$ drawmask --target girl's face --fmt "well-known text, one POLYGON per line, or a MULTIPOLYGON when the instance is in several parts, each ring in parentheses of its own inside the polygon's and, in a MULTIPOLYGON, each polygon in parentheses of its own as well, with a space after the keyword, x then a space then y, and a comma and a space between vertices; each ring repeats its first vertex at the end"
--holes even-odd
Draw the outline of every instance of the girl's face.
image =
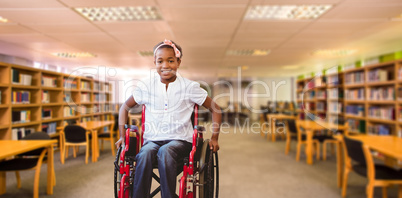
POLYGON ((171 48, 159 48, 155 54, 154 63, 156 66, 157 71, 161 78, 162 83, 169 84, 167 83, 174 82, 174 80, 175 82, 177 69, 179 68, 181 62, 180 58, 179 61, 175 56, 174 50, 171 48))

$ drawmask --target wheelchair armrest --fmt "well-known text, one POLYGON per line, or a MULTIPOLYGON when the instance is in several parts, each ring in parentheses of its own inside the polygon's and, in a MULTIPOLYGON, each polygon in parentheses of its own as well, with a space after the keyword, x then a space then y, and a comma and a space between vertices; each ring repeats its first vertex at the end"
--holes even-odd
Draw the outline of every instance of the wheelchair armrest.
POLYGON ((194 126, 194 130, 195 128, 197 131, 197 132, 201 133, 205 131, 205 127, 204 127, 200 125, 198 125, 194 126))

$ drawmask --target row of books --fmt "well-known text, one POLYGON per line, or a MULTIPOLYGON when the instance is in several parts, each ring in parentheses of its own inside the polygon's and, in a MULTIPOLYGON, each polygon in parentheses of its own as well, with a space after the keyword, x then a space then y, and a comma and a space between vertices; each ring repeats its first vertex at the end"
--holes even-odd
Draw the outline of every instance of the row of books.
POLYGON ((349 130, 352 132, 356 132, 365 133, 366 129, 366 122, 364 120, 348 119, 347 122, 348 122, 349 130))
POLYGON ((86 122, 91 121, 91 117, 82 117, 81 120, 81 122, 86 122))
POLYGON ((11 100, 12 104, 29 104, 30 102, 31 95, 30 91, 12 91, 11 100))
POLYGON ((402 87, 399 87, 397 91, 397 96, 398 100, 402 100, 402 87))
POLYGON ((52 109, 42 109, 42 119, 51 119, 52 117, 52 109))
POLYGON ((20 71, 16 69, 12 69, 11 72, 12 83, 14 84, 25 85, 31 85, 32 83, 32 75, 28 74, 21 74, 20 71))
POLYGON ((346 99, 351 100, 363 100, 365 99, 364 88, 358 88, 360 89, 345 90, 345 95, 346 99))
POLYGON ((331 88, 333 89, 328 89, 328 97, 331 99, 336 99, 343 98, 343 93, 338 90, 340 89, 336 88, 331 88))
POLYGON ((63 113, 64 117, 76 116, 75 115, 75 108, 70 107, 68 106, 64 106, 63 109, 63 113))
POLYGON ((345 76, 344 80, 346 85, 355 84, 365 83, 364 82, 364 72, 352 72, 354 73, 349 73, 345 74, 345 76))
POLYGON ((326 107, 325 102, 317 102, 317 106, 316 110, 319 111, 325 111, 326 109, 326 107))
POLYGON ((390 135, 391 130, 389 126, 387 125, 377 124, 379 125, 372 125, 368 126, 368 129, 367 134, 376 135, 390 135))
POLYGON ((44 90, 43 89, 41 93, 42 103, 49 103, 50 101, 50 96, 49 91, 44 90))
POLYGON ((71 92, 64 92, 63 97, 63 101, 66 102, 73 102, 72 97, 70 96, 72 96, 71 92))
POLYGON ((35 129, 33 128, 28 128, 22 127, 24 128, 13 128, 11 132, 11 140, 19 140, 32 133, 35 133, 35 129))
POLYGON ((394 100, 395 98, 395 89, 392 87, 379 87, 377 88, 371 88, 368 93, 368 98, 371 100, 379 100, 377 101, 388 100, 386 101, 394 100))
POLYGON ((91 90, 90 82, 85 81, 81 81, 80 84, 80 89, 85 90, 91 90))
POLYGON ((314 111, 315 109, 315 103, 309 102, 305 103, 304 102, 304 106, 306 110, 310 111, 314 111))
POLYGON ((317 91, 317 98, 320 99, 326 99, 327 95, 326 91, 324 90, 321 90, 317 91))
POLYGON ((42 86, 51 87, 57 87, 57 81, 56 77, 44 76, 42 76, 42 86))
POLYGON ((57 126, 57 122, 52 122, 48 123, 42 123, 42 131, 45 132, 50 135, 56 133, 57 129, 56 130, 57 126))
POLYGON ((385 81, 389 80, 388 75, 388 71, 383 69, 374 69, 376 70, 372 70, 368 72, 367 79, 368 82, 374 82, 385 81))
POLYGON ((104 94, 94 94, 95 100, 95 102, 105 102, 106 100, 106 95, 104 94))
POLYGON ((89 114, 93 112, 91 112, 92 110, 91 111, 92 108, 84 106, 81 106, 80 109, 80 113, 83 114, 89 114))
POLYGON ((327 78, 327 84, 331 86, 335 86, 340 84, 339 76, 337 75, 333 75, 335 76, 331 76, 327 78))
POLYGON ((345 111, 346 109, 346 114, 358 116, 364 116, 364 106, 362 105, 347 105, 345 111))
POLYGON ((88 93, 81 93, 81 102, 91 102, 90 99, 91 101, 90 97, 90 94, 88 93))
POLYGON ((69 79, 63 79, 63 87, 66 89, 77 89, 77 81, 76 81, 69 79))
POLYGON ((12 123, 14 124, 19 123, 23 123, 30 122, 31 118, 31 111, 29 110, 23 110, 19 111, 12 111, 12 123))
POLYGON ((395 111, 394 107, 389 106, 389 107, 371 106, 369 109, 368 116, 372 118, 382 119, 389 120, 395 120, 395 111))
POLYGON ((342 113, 342 107, 343 107, 342 103, 338 102, 329 102, 328 105, 328 111, 332 113, 342 113))
POLYGON ((399 68, 397 76, 397 79, 402 80, 402 68, 399 68))

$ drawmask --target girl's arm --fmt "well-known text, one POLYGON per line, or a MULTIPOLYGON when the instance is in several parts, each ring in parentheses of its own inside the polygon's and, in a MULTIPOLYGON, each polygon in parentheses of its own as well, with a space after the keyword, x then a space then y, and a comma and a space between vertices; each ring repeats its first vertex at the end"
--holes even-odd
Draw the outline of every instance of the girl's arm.
POLYGON ((203 106, 208 109, 212 114, 212 134, 211 141, 209 142, 211 150, 212 150, 215 152, 219 150, 219 147, 218 140, 220 128, 222 116, 221 115, 221 109, 211 98, 207 96, 207 97, 202 106, 203 106))
POLYGON ((118 149, 124 141, 125 137, 125 132, 124 125, 127 123, 128 111, 137 104, 132 95, 126 101, 121 107, 119 111, 119 114, 118 119, 119 119, 118 123, 118 127, 120 134, 120 138, 115 144, 118 149))

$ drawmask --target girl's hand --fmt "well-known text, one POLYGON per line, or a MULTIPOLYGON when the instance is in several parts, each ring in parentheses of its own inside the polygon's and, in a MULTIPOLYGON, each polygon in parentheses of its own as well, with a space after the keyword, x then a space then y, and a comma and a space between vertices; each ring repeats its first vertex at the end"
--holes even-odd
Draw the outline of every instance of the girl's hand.
POLYGON ((124 142, 124 138, 121 137, 115 144, 117 149, 121 147, 122 143, 124 142))
POLYGON ((214 151, 212 152, 217 152, 219 150, 219 146, 218 141, 217 139, 212 138, 209 143, 210 149, 214 151))

